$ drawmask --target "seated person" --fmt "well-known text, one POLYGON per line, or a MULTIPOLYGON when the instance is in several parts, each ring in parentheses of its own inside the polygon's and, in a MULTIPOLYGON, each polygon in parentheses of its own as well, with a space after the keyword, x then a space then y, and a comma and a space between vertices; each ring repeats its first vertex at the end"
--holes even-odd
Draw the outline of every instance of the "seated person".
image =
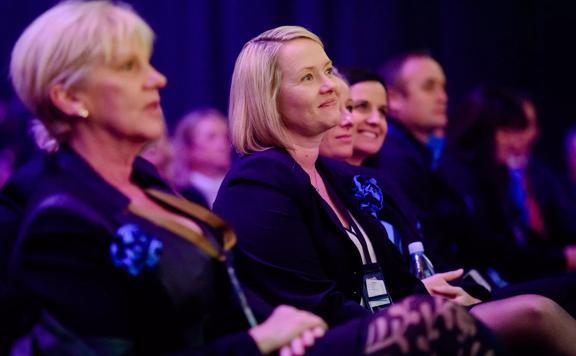
POLYGON ((175 155, 171 172, 174 181, 179 190, 186 196, 189 190, 196 190, 200 192, 210 208, 214 201, 221 183, 230 167, 232 155, 232 147, 230 143, 227 119, 218 111, 214 109, 208 108, 195 110, 187 114, 179 121, 174 134, 173 141, 175 155))
MULTIPOLYGON (((140 155, 142 157, 152 163, 160 173, 162 177, 172 184, 174 184, 173 179, 174 151, 171 143, 165 132, 161 138, 145 146, 140 155)), ((177 190, 183 197, 191 201, 204 207, 208 207, 208 203, 205 196, 198 189, 193 186, 185 186, 177 190)))
POLYGON ((478 261, 496 269, 507 281, 523 281, 576 270, 576 221, 572 218, 576 210, 576 202, 561 181, 544 165, 533 157, 531 149, 538 135, 536 112, 532 102, 502 88, 485 86, 477 89, 469 96, 448 131, 444 177, 469 203, 470 223, 477 232, 470 244, 469 259, 482 255, 483 259, 478 261))

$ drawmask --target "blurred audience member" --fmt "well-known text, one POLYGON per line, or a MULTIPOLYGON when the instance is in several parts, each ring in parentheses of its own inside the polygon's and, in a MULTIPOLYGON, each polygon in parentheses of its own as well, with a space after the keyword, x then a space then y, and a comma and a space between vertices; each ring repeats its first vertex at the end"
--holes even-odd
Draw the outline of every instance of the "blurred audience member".
MULTIPOLYGON (((172 177, 173 172, 174 152, 172 144, 168 138, 166 133, 164 133, 161 138, 147 145, 139 155, 155 165, 162 177, 167 180, 170 184, 174 185, 172 177)), ((178 191, 183 197, 204 207, 208 207, 208 204, 204 195, 197 189, 193 186, 189 186, 185 187, 181 187, 178 191)))
POLYGON ((217 110, 208 108, 193 111, 184 116, 179 122, 176 128, 173 140, 174 152, 172 175, 173 180, 177 187, 186 195, 188 190, 195 189, 201 192, 210 207, 212 206, 224 177, 230 168, 232 147, 230 141, 227 119, 217 110))
POLYGON ((16 159, 16 154, 14 149, 10 147, 4 147, 0 149, 0 188, 2 187, 12 173, 13 171, 16 159))
POLYGON ((169 172, 171 164, 173 157, 173 152, 171 144, 165 132, 161 138, 146 145, 140 154, 140 156, 147 160, 155 166, 164 179, 170 180, 170 176, 169 172))
POLYGON ((15 168, 21 164, 29 158, 35 150, 27 130, 25 117, 28 118, 29 114, 21 108, 21 103, 17 100, 8 101, 0 100, 0 187, 2 187, 15 168))
POLYGON ((396 184, 413 206, 425 239, 426 252, 436 257, 438 270, 448 270, 461 267, 470 268, 474 263, 460 257, 469 232, 466 211, 466 202, 461 199, 460 195, 445 182, 438 171, 444 144, 444 132, 448 123, 447 116, 448 97, 446 91, 446 78, 441 65, 426 52, 410 52, 393 57, 381 67, 381 74, 388 90, 388 133, 380 152, 366 158, 363 164, 377 169, 396 184))
POLYGON ((576 197, 576 127, 572 127, 569 131, 566 136, 565 141, 565 148, 566 166, 567 174, 570 184, 571 182, 573 192, 576 197))
POLYGON ((532 147, 538 135, 536 108, 530 100, 513 92, 495 86, 485 86, 477 89, 470 95, 449 129, 449 150, 446 164, 450 169, 445 177, 468 200, 475 227, 480 234, 474 244, 477 252, 487 255, 486 262, 497 269, 506 278, 512 280, 524 280, 569 271, 576 270, 576 203, 561 180, 543 164, 532 157, 532 147))

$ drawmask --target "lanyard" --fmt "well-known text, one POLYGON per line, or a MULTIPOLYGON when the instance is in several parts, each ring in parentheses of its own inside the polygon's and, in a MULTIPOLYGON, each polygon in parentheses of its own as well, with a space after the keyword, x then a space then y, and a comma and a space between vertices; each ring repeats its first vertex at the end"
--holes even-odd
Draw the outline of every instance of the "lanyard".
POLYGON ((143 217, 164 228, 184 238, 192 243, 212 257, 222 261, 226 261, 226 253, 235 245, 237 237, 231 227, 220 218, 207 209, 198 205, 164 192, 152 189, 146 189, 145 193, 156 200, 198 220, 221 233, 223 237, 223 246, 217 246, 203 235, 192 230, 177 221, 170 218, 152 213, 131 203, 128 208, 130 212, 143 217))
POLYGON ((133 204, 128 205, 128 210, 135 215, 140 216, 173 233, 184 238, 212 257, 226 264, 226 269, 236 296, 239 301, 246 318, 251 327, 256 326, 257 322, 248 303, 244 292, 238 280, 230 258, 225 257, 235 244, 237 239, 235 233, 227 223, 209 210, 201 206, 167 193, 153 189, 144 189, 145 193, 155 200, 198 220, 221 233, 223 237, 223 246, 218 246, 205 236, 194 231, 177 221, 165 216, 161 216, 152 213, 133 204))

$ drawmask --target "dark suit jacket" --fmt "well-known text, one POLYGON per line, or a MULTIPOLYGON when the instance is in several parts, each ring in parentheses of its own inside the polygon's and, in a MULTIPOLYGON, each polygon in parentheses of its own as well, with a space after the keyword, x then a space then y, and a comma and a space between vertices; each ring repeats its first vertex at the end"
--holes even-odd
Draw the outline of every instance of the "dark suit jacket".
MULTIPOLYGON (((12 215, 3 215, 8 226, 19 226, 18 240, 5 243, 13 247, 10 282, 33 300, 35 305, 49 320, 53 319, 75 338, 71 345, 68 340, 60 340, 48 351, 82 353, 79 344, 103 354, 114 354, 126 351, 151 354, 194 349, 198 353, 222 353, 259 354, 255 344, 247 333, 235 334, 206 345, 207 340, 217 327, 222 334, 243 327, 242 319, 233 302, 223 265, 215 261, 186 240, 127 211, 129 200, 105 181, 80 157, 67 147, 62 147, 57 153, 47 155, 25 167, 15 175, 2 192, 3 205, 12 215), (133 277, 127 270, 112 263, 111 243, 117 234, 118 228, 127 224, 136 224, 146 234, 153 236, 162 242, 163 249, 158 265, 133 277)), ((170 188, 162 181, 148 162, 137 158, 133 167, 132 181, 143 188, 153 188, 170 192, 170 188)), ((49 333, 54 330, 45 327, 47 318, 43 318, 32 332, 49 333)))
POLYGON ((432 169, 432 154, 423 144, 418 141, 404 128, 392 119, 389 123, 389 131, 385 141, 378 155, 367 160, 366 164, 375 169, 383 176, 395 183, 406 197, 415 211, 417 218, 422 223, 423 239, 427 254, 433 261, 438 272, 464 267, 475 268, 468 259, 461 257, 468 245, 469 228, 470 224, 466 202, 443 178, 440 172, 432 169))
MULTIPOLYGON (((559 273, 565 269, 561 247, 539 242, 533 246, 520 246, 515 243, 507 213, 494 193, 494 187, 486 185, 485 171, 477 165, 478 159, 445 154, 438 169, 432 169, 432 156, 430 151, 397 122, 390 120, 389 133, 377 158, 369 161, 370 165, 397 182, 416 209, 418 217, 422 223, 426 249, 433 262, 443 270, 458 268, 473 268, 483 272, 495 268, 509 281, 519 281, 559 273)), ((536 178, 534 186, 548 225, 558 234, 558 230, 574 224, 565 224, 575 219, 565 218, 574 210, 566 196, 558 193, 558 186, 543 169, 530 169, 531 176, 536 178)))
POLYGON ((507 170, 502 166, 501 179, 497 182, 486 174, 486 170, 477 163, 481 160, 463 155, 454 154, 447 156, 443 165, 448 168, 443 172, 450 172, 450 182, 470 203, 469 211, 474 240, 471 245, 475 254, 469 256, 471 261, 475 261, 480 266, 490 266, 497 269, 508 281, 521 281, 558 274, 566 270, 563 246, 570 243, 574 243, 576 234, 576 221, 574 217, 576 206, 574 200, 559 180, 544 166, 535 161, 531 162, 527 170, 527 175, 532 187, 547 229, 547 236, 540 236, 536 233, 517 224, 515 220, 513 204, 508 192, 507 170), (525 238, 525 243, 518 243, 516 233, 521 233, 525 238))
MULTIPOLYGON (((284 149, 270 149, 242 157, 235 164, 224 181, 213 209, 231 224, 237 232, 239 240, 236 259, 241 279, 270 303, 275 304, 285 303, 314 312, 332 324, 369 313, 360 304, 362 287, 361 260, 360 255, 333 212, 311 185, 309 177, 284 149)), ((426 293, 424 286, 409 273, 399 253, 389 241, 383 228, 377 220, 362 212, 352 193, 352 177, 348 172, 335 170, 322 160, 318 160, 316 164, 333 198, 343 211, 350 211, 367 233, 373 245, 388 288, 394 301, 413 293, 426 293)))

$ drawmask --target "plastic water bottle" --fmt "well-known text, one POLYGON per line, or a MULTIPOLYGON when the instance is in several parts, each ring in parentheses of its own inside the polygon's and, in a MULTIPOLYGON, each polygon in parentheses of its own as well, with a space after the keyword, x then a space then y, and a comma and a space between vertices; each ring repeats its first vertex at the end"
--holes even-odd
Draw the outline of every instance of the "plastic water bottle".
POLYGON ((408 248, 410 256, 410 270, 412 274, 416 277, 421 280, 431 276, 435 273, 434 268, 432 263, 424 253, 424 248, 422 242, 417 241, 409 244, 408 248))

